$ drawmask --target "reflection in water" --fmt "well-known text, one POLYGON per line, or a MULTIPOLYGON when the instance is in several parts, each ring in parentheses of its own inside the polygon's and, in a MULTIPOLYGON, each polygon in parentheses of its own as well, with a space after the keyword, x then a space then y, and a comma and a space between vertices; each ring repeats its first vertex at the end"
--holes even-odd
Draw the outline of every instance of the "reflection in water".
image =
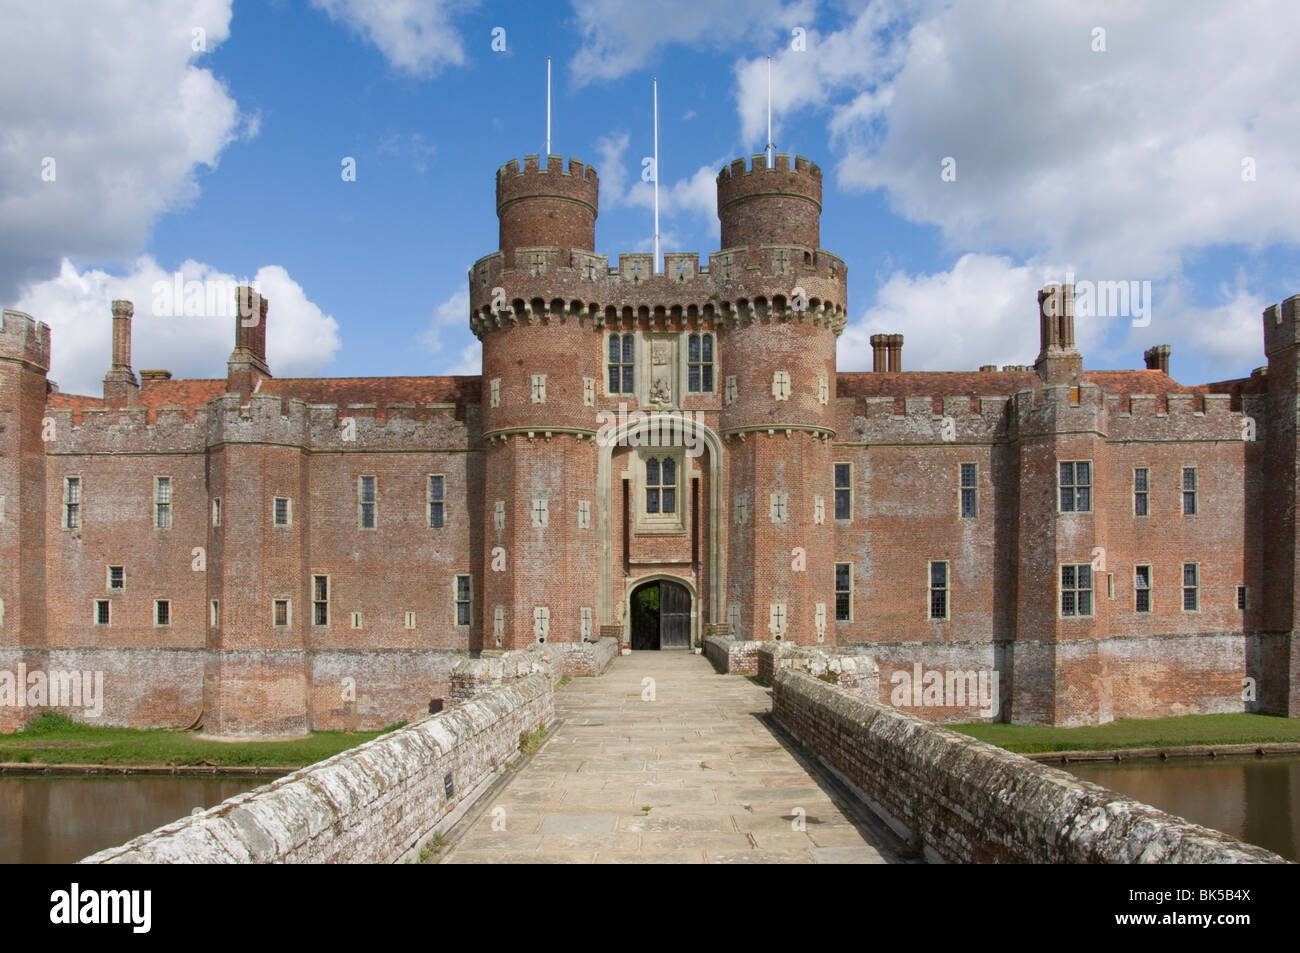
POLYGON ((191 813, 195 807, 205 808, 268 782, 267 778, 184 778, 166 777, 42 777, 0 778, 0 863, 73 863, 92 853, 124 842, 191 813))
POLYGON ((1190 821, 1228 833, 1244 841, 1267 848, 1291 860, 1300 860, 1300 757, 1290 757, 1146 760, 1124 762, 1053 764, 1082 779, 1092 781, 1190 821))

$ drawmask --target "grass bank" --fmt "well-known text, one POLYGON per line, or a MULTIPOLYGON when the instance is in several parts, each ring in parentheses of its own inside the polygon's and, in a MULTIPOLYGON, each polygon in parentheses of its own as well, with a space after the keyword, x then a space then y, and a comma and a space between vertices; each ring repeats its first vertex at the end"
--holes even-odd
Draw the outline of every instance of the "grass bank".
POLYGON ((951 729, 1017 753, 1206 745, 1251 744, 1273 742, 1300 742, 1300 720, 1263 715, 1239 713, 1235 714, 1191 715, 1153 719, 1121 719, 1104 725, 1066 728, 988 723, 947 725, 951 729))
POLYGON ((286 741, 221 742, 197 738, 193 734, 160 729, 148 730, 89 725, 73 721, 58 713, 46 712, 16 733, 0 735, 0 762, 52 764, 256 766, 267 767, 300 767, 312 764, 372 739, 400 725, 377 732, 316 732, 305 738, 286 741))

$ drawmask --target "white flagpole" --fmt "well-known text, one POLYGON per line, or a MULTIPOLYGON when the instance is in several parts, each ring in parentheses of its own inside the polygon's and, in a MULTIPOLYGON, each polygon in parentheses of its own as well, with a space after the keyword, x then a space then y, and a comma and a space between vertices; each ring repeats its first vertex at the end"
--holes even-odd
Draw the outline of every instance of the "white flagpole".
POLYGON ((771 86, 771 56, 767 56, 767 139, 766 150, 768 154, 768 169, 772 168, 774 164, 774 159, 773 155, 774 147, 772 140, 772 124, 771 109, 772 105, 771 86))
POLYGON ((658 128, 657 77, 652 78, 653 88, 654 114, 654 260, 653 271, 657 273, 661 271, 660 263, 659 204, 659 151, 658 128))
POLYGON ((546 152, 549 157, 551 151, 551 57, 547 56, 547 114, 546 152))

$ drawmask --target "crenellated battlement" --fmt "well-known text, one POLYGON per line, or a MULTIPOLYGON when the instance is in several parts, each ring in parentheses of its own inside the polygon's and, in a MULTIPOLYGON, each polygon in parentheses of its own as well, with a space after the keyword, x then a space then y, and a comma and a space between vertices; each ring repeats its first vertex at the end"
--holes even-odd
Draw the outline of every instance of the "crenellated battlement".
POLYGON ((481 259, 470 269, 471 328, 480 339, 487 330, 517 323, 588 320, 596 327, 640 321, 663 328, 672 322, 745 322, 771 320, 809 320, 843 330, 846 306, 844 261, 830 252, 789 245, 767 245, 711 253, 708 265, 701 266, 699 253, 679 252, 664 254, 665 272, 654 274, 651 254, 625 252, 612 267, 608 256, 574 250, 567 253, 556 247, 518 248, 511 266, 500 251, 481 259))
POLYGON ((207 424, 207 408, 159 407, 151 414, 149 408, 138 406, 117 408, 104 407, 84 408, 77 412, 70 408, 47 408, 46 418, 53 421, 53 440, 46 442, 46 454, 152 453, 203 452, 206 444, 207 424))
POLYGON ((822 177, 820 167, 801 156, 797 156, 792 169, 788 154, 777 154, 770 169, 765 154, 756 154, 748 167, 744 158, 737 159, 721 170, 717 178, 717 205, 721 228, 721 244, 724 249, 775 242, 784 242, 815 248, 819 246, 819 221, 822 208, 822 177))
POLYGON ((596 170, 577 158, 571 158, 566 169, 561 155, 549 155, 545 166, 541 166, 539 154, 524 156, 522 169, 518 159, 511 159, 498 169, 496 184, 498 214, 510 204, 524 199, 539 198, 559 198, 585 205, 594 219, 598 209, 598 176, 596 170))
POLYGON ((1271 305, 1263 311, 1265 351, 1270 358, 1276 353, 1286 348, 1300 344, 1300 295, 1294 295, 1277 304, 1271 305))
POLYGON ((851 431, 844 432, 842 442, 852 444, 906 443, 913 444, 987 442, 1006 438, 1008 425, 1008 397, 930 396, 876 396, 845 400, 845 410, 853 413, 851 431))
POLYGON ((47 454, 107 453, 199 453, 222 443, 262 443, 297 446, 309 451, 408 450, 469 449, 477 439, 477 422, 457 419, 457 407, 454 403, 331 404, 311 404, 303 399, 257 394, 243 404, 235 393, 213 399, 206 407, 141 407, 47 408, 46 417, 54 422, 54 439, 46 444, 47 454))
POLYGON ((19 360, 42 371, 48 371, 50 358, 50 327, 43 322, 38 322, 29 314, 4 308, 0 330, 0 359, 19 360))
MULTIPOLYGON (((720 206, 724 184, 730 190, 740 190, 746 185, 751 187, 770 188, 772 184, 761 179, 751 179, 755 174, 770 173, 804 177, 809 184, 805 188, 810 195, 815 194, 820 202, 822 172, 818 164, 810 161, 806 156, 796 155, 792 169, 788 152, 774 154, 772 167, 768 168, 767 153, 757 153, 748 160, 743 157, 737 158, 721 169, 717 177, 720 193, 720 206)), ((738 193, 728 191, 728 200, 738 193)), ((791 190, 787 186, 783 191, 791 190)))

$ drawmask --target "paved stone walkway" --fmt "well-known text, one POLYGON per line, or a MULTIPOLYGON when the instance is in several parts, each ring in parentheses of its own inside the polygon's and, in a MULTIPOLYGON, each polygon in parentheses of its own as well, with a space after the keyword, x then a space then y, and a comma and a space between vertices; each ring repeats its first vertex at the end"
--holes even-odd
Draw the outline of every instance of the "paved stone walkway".
POLYGON ((603 677, 575 679, 556 694, 558 728, 509 782, 450 832, 441 863, 897 863, 898 838, 874 817, 841 794, 824 777, 809 775, 809 760, 789 751, 790 738, 774 733, 761 717, 770 711, 770 691, 743 676, 719 676, 706 659, 688 652, 640 652, 617 658, 603 677), (642 699, 645 678, 654 679, 654 701, 642 699))

